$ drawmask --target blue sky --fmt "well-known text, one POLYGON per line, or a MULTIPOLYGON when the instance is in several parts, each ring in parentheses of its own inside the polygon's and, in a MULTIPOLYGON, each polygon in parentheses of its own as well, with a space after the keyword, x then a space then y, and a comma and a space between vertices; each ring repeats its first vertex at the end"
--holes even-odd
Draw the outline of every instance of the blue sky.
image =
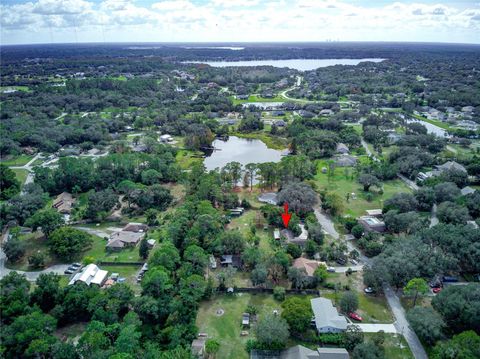
POLYGON ((1 44, 85 42, 166 42, 175 41, 201 42, 280 41, 412 41, 470 43, 480 43, 480 0, 462 1, 443 1, 421 0, 414 1, 360 0, 27 0, 0 0, 1 44))

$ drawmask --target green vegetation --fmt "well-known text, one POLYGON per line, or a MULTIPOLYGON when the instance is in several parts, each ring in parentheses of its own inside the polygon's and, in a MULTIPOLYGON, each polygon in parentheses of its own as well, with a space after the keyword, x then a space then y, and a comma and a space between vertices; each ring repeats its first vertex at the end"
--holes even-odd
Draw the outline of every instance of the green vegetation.
POLYGON ((7 166, 23 166, 27 164, 33 157, 34 156, 28 155, 20 155, 18 156, 9 156, 5 158, 2 158, 1 163, 7 166))
POLYGON ((256 139, 260 140, 266 144, 268 148, 279 150, 284 150, 287 146, 288 143, 286 139, 281 138, 270 135, 264 132, 243 133, 239 132, 236 132, 231 135, 243 138, 256 139))
POLYGON ((24 169, 15 169, 15 168, 11 170, 14 172, 17 179, 20 183, 22 185, 24 184, 28 175, 29 171, 24 169))

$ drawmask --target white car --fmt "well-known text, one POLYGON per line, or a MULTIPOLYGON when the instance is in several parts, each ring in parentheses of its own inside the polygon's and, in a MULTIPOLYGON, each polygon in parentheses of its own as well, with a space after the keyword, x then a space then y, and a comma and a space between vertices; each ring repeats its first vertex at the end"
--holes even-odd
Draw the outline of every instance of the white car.
POLYGON ((365 293, 370 294, 374 293, 374 289, 370 287, 366 287, 364 290, 365 293))
POLYGON ((326 271, 327 269, 327 272, 335 272, 335 268, 333 267, 327 267, 326 271))

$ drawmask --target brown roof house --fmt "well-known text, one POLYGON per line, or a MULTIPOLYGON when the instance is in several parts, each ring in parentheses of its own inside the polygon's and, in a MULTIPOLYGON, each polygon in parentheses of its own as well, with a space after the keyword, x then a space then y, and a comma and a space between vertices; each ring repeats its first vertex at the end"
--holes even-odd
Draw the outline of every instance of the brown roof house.
POLYGON ((122 231, 139 233, 144 232, 145 232, 148 230, 148 226, 145 224, 141 223, 137 223, 131 222, 132 223, 128 223, 122 230, 122 231))
POLYGON ((56 209, 59 213, 66 214, 70 214, 75 200, 70 193, 66 192, 63 192, 57 196, 53 202, 52 207, 56 209))
POLYGON ((122 230, 117 232, 112 233, 106 247, 109 250, 120 250, 127 247, 135 247, 145 236, 145 232, 134 232, 126 231, 122 230))

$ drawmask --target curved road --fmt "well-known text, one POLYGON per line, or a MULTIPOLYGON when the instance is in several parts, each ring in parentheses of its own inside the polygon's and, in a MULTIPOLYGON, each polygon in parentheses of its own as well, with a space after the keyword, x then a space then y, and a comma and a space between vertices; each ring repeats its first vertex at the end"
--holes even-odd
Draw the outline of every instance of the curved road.
MULTIPOLYGON (((386 299, 391 310, 394 315, 395 319, 394 325, 398 333, 402 334, 405 338, 415 359, 429 359, 424 349, 415 332, 411 328, 407 320, 405 311, 395 291, 386 283, 384 283, 383 288, 386 299)), ((340 235, 335 229, 333 221, 319 208, 315 208, 314 212, 319 222, 327 234, 331 235, 335 240, 340 239, 340 235)), ((372 263, 372 259, 368 258, 361 254, 359 259, 368 266, 372 263)), ((351 241, 346 241, 349 250, 355 249, 360 253, 361 253, 359 249, 355 247, 351 241)))

